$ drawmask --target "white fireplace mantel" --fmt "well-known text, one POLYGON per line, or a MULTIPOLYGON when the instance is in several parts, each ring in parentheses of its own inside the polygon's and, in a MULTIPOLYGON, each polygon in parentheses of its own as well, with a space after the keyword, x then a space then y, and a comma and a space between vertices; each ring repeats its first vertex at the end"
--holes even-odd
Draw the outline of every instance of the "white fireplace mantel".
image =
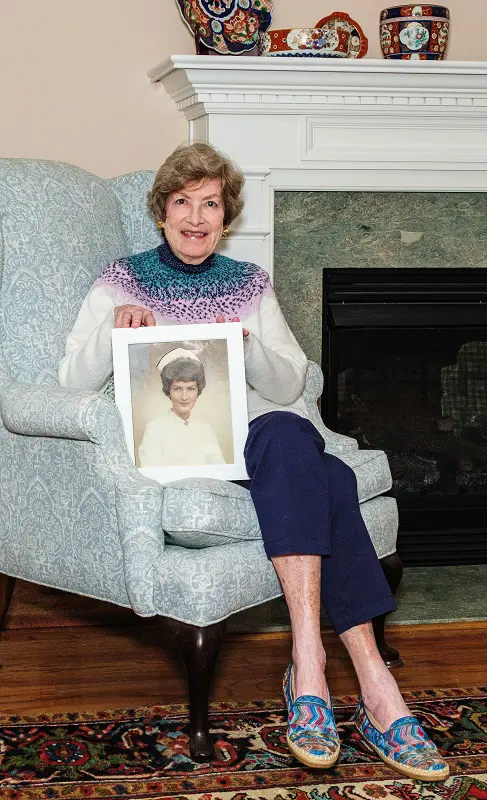
POLYGON ((161 81, 189 122, 189 138, 208 141, 231 156, 242 168, 246 178, 245 211, 225 245, 226 254, 259 263, 272 273, 274 191, 279 190, 302 190, 487 191, 487 62, 290 59, 283 58, 174 55, 150 71, 149 76, 153 82, 161 81))

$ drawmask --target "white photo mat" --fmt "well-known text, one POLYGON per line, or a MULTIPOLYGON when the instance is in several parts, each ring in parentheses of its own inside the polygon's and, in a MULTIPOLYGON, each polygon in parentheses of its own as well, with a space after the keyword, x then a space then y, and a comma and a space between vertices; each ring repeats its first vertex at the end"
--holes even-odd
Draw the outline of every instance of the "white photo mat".
POLYGON ((242 324, 237 322, 113 329, 112 336, 115 400, 122 418, 129 452, 134 463, 142 474, 161 483, 192 477, 209 477, 230 480, 248 479, 243 453, 248 431, 248 422, 242 324), (140 465, 139 447, 147 424, 168 415, 173 421, 171 400, 163 394, 160 374, 156 368, 157 361, 176 347, 188 349, 200 358, 205 368, 206 384, 191 413, 191 417, 212 430, 218 440, 225 463, 144 466, 140 465))

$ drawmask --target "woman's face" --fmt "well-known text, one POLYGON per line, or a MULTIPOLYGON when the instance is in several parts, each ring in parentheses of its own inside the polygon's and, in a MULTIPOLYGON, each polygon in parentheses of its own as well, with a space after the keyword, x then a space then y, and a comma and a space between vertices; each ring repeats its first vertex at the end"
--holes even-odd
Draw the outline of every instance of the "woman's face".
POLYGON ((169 391, 169 396, 172 402, 172 406, 174 413, 184 420, 188 419, 198 397, 198 386, 196 381, 182 381, 178 380, 172 382, 169 391))
POLYGON ((190 264, 199 264, 213 252, 221 237, 223 226, 224 211, 222 197, 221 181, 217 178, 195 183, 187 183, 181 191, 170 194, 166 206, 166 218, 164 224, 166 238, 173 252, 184 262, 190 264))

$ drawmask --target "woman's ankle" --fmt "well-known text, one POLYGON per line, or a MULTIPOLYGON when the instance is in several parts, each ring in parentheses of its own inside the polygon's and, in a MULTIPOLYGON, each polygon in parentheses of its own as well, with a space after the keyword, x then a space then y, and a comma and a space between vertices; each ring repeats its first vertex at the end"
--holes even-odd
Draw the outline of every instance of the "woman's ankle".
POLYGON ((384 729, 388 729, 393 722, 402 717, 406 716, 410 713, 397 684, 391 675, 391 681, 386 684, 382 683, 378 684, 373 682, 361 688, 362 695, 364 703, 367 709, 372 715, 381 725, 384 729))
POLYGON ((325 674, 326 661, 326 657, 313 659, 301 658, 297 655, 293 655, 293 686, 294 696, 311 695, 317 696, 329 702, 330 698, 328 687, 325 674))

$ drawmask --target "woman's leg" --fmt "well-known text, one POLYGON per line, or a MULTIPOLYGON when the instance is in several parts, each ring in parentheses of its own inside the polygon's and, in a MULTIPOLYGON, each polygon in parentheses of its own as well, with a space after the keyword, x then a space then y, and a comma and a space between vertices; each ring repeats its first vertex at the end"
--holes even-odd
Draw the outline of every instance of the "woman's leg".
MULTIPOLYGON (((288 555, 272 559, 281 583, 290 614, 293 640, 294 684, 296 697, 308 694, 320 697, 329 702, 329 693, 325 676, 326 656, 320 634, 320 610, 321 556, 288 555)), ((378 651, 370 621, 353 627, 342 633, 340 637, 348 651, 358 678, 364 703, 374 717, 384 728, 388 728, 396 719, 408 715, 409 711, 403 699, 395 680, 383 661, 378 651)))
POLYGON ((251 477, 250 490, 259 520, 267 555, 272 561, 281 583, 290 614, 293 639, 294 682, 295 696, 312 695, 330 700, 324 673, 326 658, 320 634, 321 561, 323 555, 328 553, 330 545, 327 530, 316 524, 317 519, 328 518, 328 503, 320 492, 316 498, 317 481, 315 486, 311 475, 313 467, 321 469, 320 443, 316 446, 314 428, 305 420, 295 415, 284 412, 272 412, 252 421, 245 450, 247 469, 251 477))
MULTIPOLYGON (((320 610, 321 556, 288 555, 272 559, 281 583, 290 614, 293 640, 292 650, 295 696, 314 695, 330 701, 325 675, 326 657, 320 634, 320 610)), ((386 729, 397 719, 409 714, 409 710, 403 699, 395 680, 381 658, 376 645, 371 622, 366 622, 351 628, 339 635, 348 651, 358 678, 364 703, 377 721, 386 729)))
POLYGON ((325 676, 326 655, 323 646, 320 633, 320 602, 321 556, 313 555, 285 555, 272 558, 272 561, 280 580, 290 615, 293 640, 292 653, 294 668, 294 696, 311 695, 318 696, 329 702, 329 694, 325 676))
POLYGON ((320 597, 335 629, 340 633, 376 615, 394 609, 395 605, 359 511, 354 474, 342 461, 324 453, 324 440, 309 421, 287 412, 272 412, 252 422, 245 451, 248 472, 251 477, 250 489, 260 523, 266 552, 272 560, 282 584, 291 617, 296 695, 313 694, 328 700, 328 692, 323 672, 326 659, 320 636, 320 597), (365 569, 369 561, 372 568, 365 569))
POLYGON ((368 622, 352 628, 342 633, 340 637, 348 651, 358 678, 362 695, 365 705, 382 727, 386 730, 396 720, 409 714, 408 708, 402 697, 396 682, 391 673, 384 663, 378 651, 373 633, 372 624, 368 622))
POLYGON ((324 672, 326 657, 321 643, 319 619, 319 594, 334 628, 348 649, 360 683, 364 703, 359 704, 354 718, 361 735, 386 763, 408 776, 428 781, 443 780, 448 776, 448 767, 415 718, 410 716, 394 679, 383 663, 375 643, 370 618, 394 609, 395 605, 360 513, 355 476, 343 462, 325 453, 322 438, 309 422, 286 412, 274 412, 254 421, 251 425, 245 451, 247 467, 251 480, 250 489, 260 523, 266 552, 273 561, 281 581, 291 617, 295 665, 285 676, 285 694, 289 712, 287 739, 291 752, 309 766, 328 767, 335 763, 339 752, 339 742, 331 710, 319 698, 329 701, 324 672))

